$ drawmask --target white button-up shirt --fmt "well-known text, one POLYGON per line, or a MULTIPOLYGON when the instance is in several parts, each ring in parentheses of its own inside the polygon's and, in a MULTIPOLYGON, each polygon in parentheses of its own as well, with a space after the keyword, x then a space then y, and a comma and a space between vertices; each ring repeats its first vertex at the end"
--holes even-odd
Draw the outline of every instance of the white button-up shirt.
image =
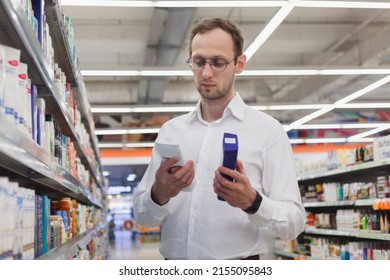
POLYGON ((155 173, 160 165, 161 159, 157 151, 153 150, 151 161, 138 188, 134 201, 134 214, 138 223, 149 227, 161 225, 161 241, 160 252, 167 259, 236 259, 267 252, 269 236, 294 239, 304 229, 306 214, 302 204, 294 167, 291 146, 288 138, 281 124, 271 117, 246 105, 237 93, 224 111, 222 118, 212 123, 205 122, 201 117, 200 104, 191 112, 168 121, 161 128, 158 137, 173 137, 179 144, 186 160, 193 160, 195 167, 195 185, 192 192, 181 192, 162 207, 151 200, 151 188, 155 180, 155 173), (222 165, 223 153, 223 136, 225 132, 236 134, 238 138, 238 158, 243 162, 244 170, 252 185, 264 197, 256 214, 248 215, 241 209, 231 206, 224 201, 218 200, 213 188, 214 171, 222 165))

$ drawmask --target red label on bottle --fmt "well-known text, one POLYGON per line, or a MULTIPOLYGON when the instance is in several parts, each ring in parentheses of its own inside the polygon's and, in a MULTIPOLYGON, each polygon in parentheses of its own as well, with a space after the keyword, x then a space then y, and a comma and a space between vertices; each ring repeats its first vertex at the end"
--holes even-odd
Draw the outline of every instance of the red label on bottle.
POLYGON ((27 76, 26 74, 19 74, 18 77, 23 80, 26 80, 27 76))
POLYGON ((18 61, 16 60, 12 60, 8 61, 9 64, 16 67, 17 65, 18 67, 18 61))

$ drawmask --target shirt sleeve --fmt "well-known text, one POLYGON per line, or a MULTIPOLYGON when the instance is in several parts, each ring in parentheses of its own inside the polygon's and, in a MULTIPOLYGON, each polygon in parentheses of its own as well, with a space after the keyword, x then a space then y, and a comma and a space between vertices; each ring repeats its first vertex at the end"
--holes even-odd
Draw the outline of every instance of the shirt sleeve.
POLYGON ((306 213, 302 203, 296 176, 291 145, 286 133, 281 125, 275 125, 268 136, 264 150, 263 162, 262 187, 263 193, 261 193, 263 199, 258 211, 252 215, 248 215, 250 221, 260 227, 265 227, 269 229, 270 235, 274 237, 295 239, 304 229, 306 218, 306 213))
POLYGON ((138 186, 138 190, 134 197, 133 212, 137 223, 148 227, 152 227, 156 226, 161 225, 164 220, 168 214, 168 208, 169 202, 161 206, 155 203, 151 198, 151 188, 155 181, 155 175, 156 171, 160 165, 161 161, 155 150, 153 149, 151 160, 147 169, 139 185, 138 186))

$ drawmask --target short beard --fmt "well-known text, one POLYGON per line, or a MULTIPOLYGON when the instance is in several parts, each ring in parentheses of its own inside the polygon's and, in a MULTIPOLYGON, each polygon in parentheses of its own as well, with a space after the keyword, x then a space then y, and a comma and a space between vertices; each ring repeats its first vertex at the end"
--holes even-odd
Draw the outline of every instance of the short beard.
POLYGON ((234 80, 234 76, 233 79, 229 80, 225 85, 221 91, 217 91, 216 94, 215 94, 211 96, 205 92, 201 90, 201 86, 199 85, 196 86, 197 90, 203 99, 211 101, 214 101, 225 98, 233 87, 234 80))

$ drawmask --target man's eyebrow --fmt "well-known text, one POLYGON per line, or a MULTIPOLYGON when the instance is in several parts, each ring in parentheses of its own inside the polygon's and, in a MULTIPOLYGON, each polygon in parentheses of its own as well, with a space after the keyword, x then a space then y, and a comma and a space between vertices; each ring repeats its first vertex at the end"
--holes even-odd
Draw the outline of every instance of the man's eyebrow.
POLYGON ((226 60, 226 58, 222 56, 216 55, 218 56, 206 57, 196 55, 194 56, 193 57, 193 58, 198 59, 222 59, 226 60))

